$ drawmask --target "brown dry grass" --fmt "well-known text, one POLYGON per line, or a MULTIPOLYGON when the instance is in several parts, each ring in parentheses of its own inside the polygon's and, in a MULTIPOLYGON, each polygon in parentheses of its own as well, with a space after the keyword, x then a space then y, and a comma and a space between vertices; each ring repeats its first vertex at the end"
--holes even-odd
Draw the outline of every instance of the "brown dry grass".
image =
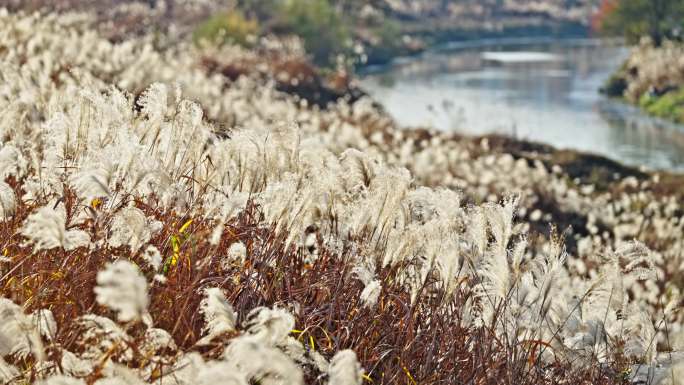
MULTIPOLYGON (((341 349, 354 349, 373 384, 619 384, 619 365, 593 365, 578 372, 560 362, 542 365, 536 358, 540 349, 546 349, 544 341, 529 341, 512 345, 497 337, 492 326, 474 328, 463 321, 463 304, 473 292, 464 288, 446 300, 437 279, 429 279, 411 305, 410 293, 394 279, 400 266, 375 272, 383 282, 383 289, 375 309, 364 308, 359 299, 363 286, 351 273, 351 265, 348 261, 356 251, 346 249, 340 254, 331 253, 319 240, 317 247, 318 259, 312 265, 305 262, 306 250, 284 247, 283 238, 270 228, 262 226, 258 207, 251 204, 235 219, 226 225, 220 244, 212 247, 207 240, 213 229, 211 223, 170 212, 159 211, 134 199, 137 207, 164 223, 164 229, 151 240, 169 262, 176 253, 178 263, 168 265, 165 284, 153 283, 150 289, 150 311, 156 326, 169 331, 182 351, 194 350, 203 325, 199 306, 204 288, 221 287, 239 315, 244 318, 255 306, 287 306, 297 318, 298 337, 308 349, 314 349, 329 357, 341 349), (221 253, 238 240, 247 245, 248 255, 246 262, 221 267, 221 253), (175 253, 172 240, 174 236, 179 241, 175 253)), ((113 256, 130 259, 140 265, 151 283, 155 272, 146 269, 139 253, 134 255, 126 247, 113 250, 106 248, 80 249, 70 252, 55 250, 33 253, 31 248, 24 245, 18 229, 34 207, 43 202, 20 203, 15 216, 0 224, 0 248, 10 260, 1 270, 6 273, 0 277, 0 295, 24 305, 27 311, 46 308, 54 313, 59 329, 53 345, 47 345, 52 358, 59 354, 56 345, 75 352, 83 350, 82 327, 74 321, 80 316, 89 313, 112 316, 106 309, 97 305, 93 293, 96 275, 113 256)), ((143 341, 141 325, 127 325, 128 332, 136 338, 130 346, 137 355, 130 366, 143 365, 147 360, 138 348, 143 341)), ((75 195, 68 192, 61 202, 71 217, 79 210, 93 210, 100 215, 107 215, 97 206, 88 208, 78 204, 75 195)), ((105 237, 108 230, 90 219, 80 227, 98 238, 105 237)), ((217 357, 222 349, 221 343, 201 350, 206 357, 217 357)), ((325 381, 309 370, 306 382, 320 385, 325 381)), ((13 180, 7 180, 17 193, 21 193, 21 185, 13 180)), ((175 352, 163 352, 171 365, 175 352)), ((122 350, 110 352, 116 362, 122 350)), ((97 374, 89 378, 90 383, 97 378, 97 374)))

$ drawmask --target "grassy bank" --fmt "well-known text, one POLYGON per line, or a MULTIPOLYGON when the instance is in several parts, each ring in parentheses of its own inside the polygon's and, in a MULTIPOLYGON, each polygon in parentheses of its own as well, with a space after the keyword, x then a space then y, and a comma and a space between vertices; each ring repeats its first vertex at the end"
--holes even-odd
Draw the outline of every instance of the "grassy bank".
POLYGON ((641 108, 649 114, 679 123, 684 123, 684 78, 683 74, 684 65, 681 59, 684 55, 684 46, 678 42, 665 42, 661 47, 655 47, 649 40, 644 40, 641 44, 633 49, 629 57, 623 65, 607 82, 601 91, 610 96, 620 98, 641 108))
POLYGON ((678 123, 684 123, 684 88, 681 87, 673 89, 661 94, 644 94, 639 100, 638 105, 648 113, 654 116, 674 121, 678 123))

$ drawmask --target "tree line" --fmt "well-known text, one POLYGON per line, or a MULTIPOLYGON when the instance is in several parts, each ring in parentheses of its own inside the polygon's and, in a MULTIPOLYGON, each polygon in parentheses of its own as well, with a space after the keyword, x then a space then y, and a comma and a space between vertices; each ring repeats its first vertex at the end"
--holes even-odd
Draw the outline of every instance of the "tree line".
POLYGON ((632 44, 645 36, 650 37, 656 46, 660 45, 665 40, 682 40, 684 27, 684 0, 603 0, 594 22, 594 27, 606 34, 615 36, 622 35, 632 44))

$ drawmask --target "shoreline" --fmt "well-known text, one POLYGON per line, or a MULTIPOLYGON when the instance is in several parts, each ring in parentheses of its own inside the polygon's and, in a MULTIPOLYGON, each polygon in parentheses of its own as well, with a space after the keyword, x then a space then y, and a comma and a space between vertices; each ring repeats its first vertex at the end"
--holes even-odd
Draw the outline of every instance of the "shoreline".
POLYGON ((367 62, 358 66, 355 70, 371 67, 388 65, 397 60, 419 56, 425 53, 437 50, 450 49, 449 46, 490 40, 542 38, 547 37, 551 39, 582 38, 590 38, 590 31, 588 27, 578 23, 549 23, 540 25, 504 26, 500 29, 483 29, 459 28, 442 30, 438 29, 431 31, 426 30, 415 32, 404 31, 404 35, 416 38, 423 42, 423 46, 419 49, 412 50, 405 47, 396 51, 396 54, 380 58, 374 58, 371 53, 367 62))
POLYGON ((571 45, 601 45, 601 43, 619 45, 622 39, 606 39, 598 37, 565 35, 566 36, 553 36, 531 35, 529 36, 499 37, 485 38, 478 38, 470 40, 460 40, 439 44, 412 55, 398 56, 383 64, 376 64, 361 66, 356 69, 355 74, 358 76, 380 73, 389 68, 395 65, 410 62, 418 59, 427 54, 434 53, 457 52, 476 48, 495 47, 501 46, 510 47, 514 47, 538 44, 559 43, 571 45))

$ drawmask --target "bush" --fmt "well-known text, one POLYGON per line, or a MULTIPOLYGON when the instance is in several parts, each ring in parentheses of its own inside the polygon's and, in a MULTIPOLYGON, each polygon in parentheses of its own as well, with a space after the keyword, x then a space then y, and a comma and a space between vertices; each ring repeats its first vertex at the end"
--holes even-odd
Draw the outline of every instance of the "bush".
POLYGON ((246 18, 242 12, 238 11, 230 11, 230 12, 218 14, 213 16, 196 28, 193 34, 193 38, 194 42, 207 41, 218 44, 231 42, 243 45, 248 45, 249 36, 257 35, 260 30, 258 20, 246 18))
POLYGON ((650 37, 659 46, 664 40, 677 37, 682 27, 682 18, 684 18, 684 4, 679 0, 629 0, 623 1, 603 0, 602 13, 598 16, 601 30, 605 33, 611 35, 624 35, 630 42, 635 43, 645 36, 650 37))
POLYGON ((313 59, 316 64, 327 66, 334 65, 337 55, 347 53, 350 39, 350 34, 343 21, 337 12, 328 0, 290 0, 283 3, 278 24, 284 31, 298 35, 303 39, 307 52, 312 55, 313 59))
POLYGON ((648 113, 655 116, 673 120, 677 122, 684 122, 684 89, 680 87, 680 89, 666 93, 660 96, 652 95, 647 93, 642 96, 639 103, 648 113))
POLYGON ((237 8, 241 10, 249 17, 259 20, 262 24, 264 32, 272 32, 278 34, 294 34, 301 38, 307 51, 312 57, 316 65, 328 67, 333 66, 337 63, 337 57, 341 54, 346 54, 350 52, 351 35, 345 24, 350 25, 344 21, 339 10, 335 8, 334 2, 327 0, 237 0, 237 8))

